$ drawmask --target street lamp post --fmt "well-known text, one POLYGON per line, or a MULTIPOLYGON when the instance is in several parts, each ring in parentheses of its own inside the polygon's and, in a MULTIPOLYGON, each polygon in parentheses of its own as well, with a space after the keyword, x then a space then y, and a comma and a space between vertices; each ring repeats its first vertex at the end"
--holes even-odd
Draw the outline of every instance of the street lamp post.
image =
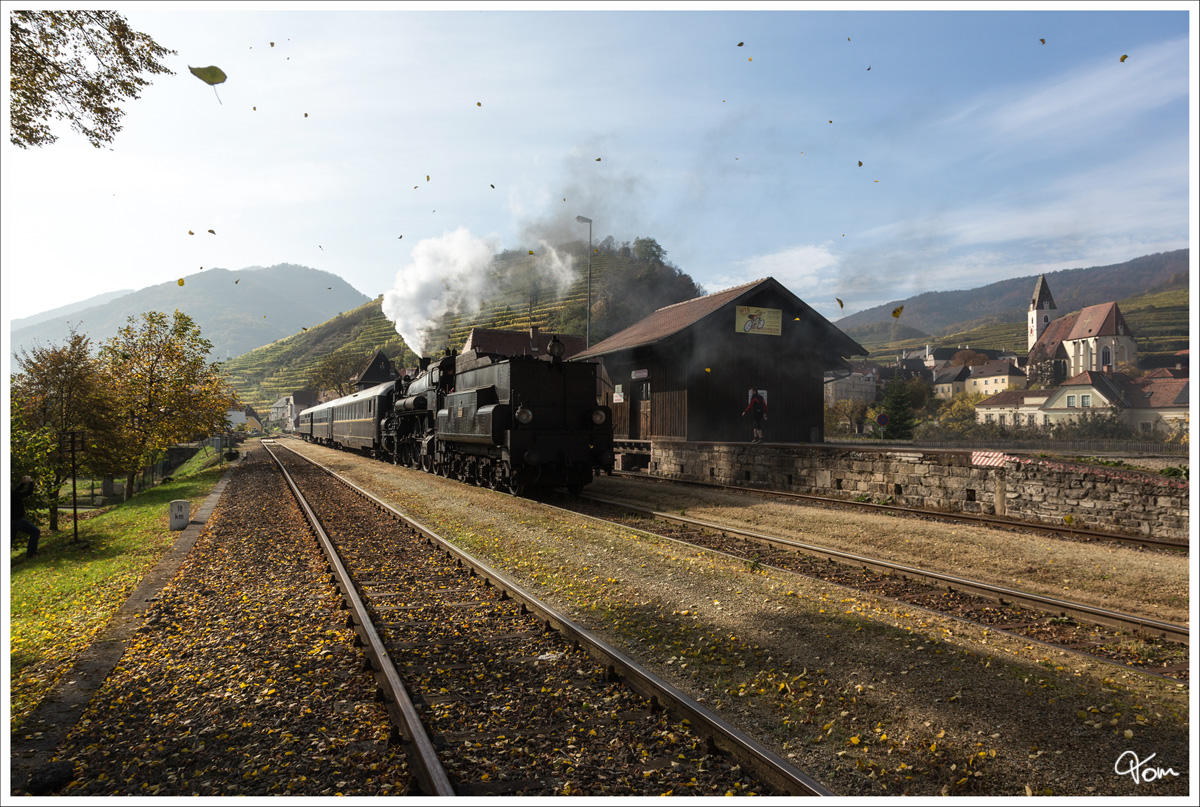
POLYGON ((576 221, 580 223, 586 223, 589 228, 588 255, 588 292, 586 318, 585 347, 590 347, 590 325, 591 303, 591 288, 592 268, 591 264, 592 252, 592 219, 580 215, 576 217, 576 221))

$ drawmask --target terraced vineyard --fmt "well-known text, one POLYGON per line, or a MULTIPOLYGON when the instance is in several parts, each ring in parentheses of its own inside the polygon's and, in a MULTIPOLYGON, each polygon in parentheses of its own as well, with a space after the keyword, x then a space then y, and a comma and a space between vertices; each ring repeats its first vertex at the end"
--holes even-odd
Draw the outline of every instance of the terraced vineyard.
MULTIPOLYGON (((332 353, 343 353, 366 360, 380 349, 400 367, 415 367, 418 360, 383 314, 381 297, 300 333, 259 348, 232 359, 226 366, 233 386, 243 401, 264 416, 277 399, 305 388, 314 365, 332 353)), ((492 297, 473 315, 447 316, 441 329, 433 335, 431 353, 436 354, 448 348, 461 349, 473 327, 523 331, 534 325, 545 332, 584 335, 588 292, 586 258, 575 261, 579 278, 560 296, 555 288, 540 288, 534 278, 534 257, 516 256, 499 261, 496 273, 507 290, 492 297)), ((695 286, 687 275, 666 265, 601 253, 592 258, 592 343, 636 322, 659 307, 695 296, 695 286)))
MULTIPOLYGON (((1189 290, 1184 286, 1120 300, 1118 304, 1138 344, 1139 362, 1144 366, 1164 366, 1175 352, 1189 348, 1189 290)), ((935 346, 969 345, 973 348, 994 349, 1012 349, 1021 357, 1027 353, 1026 322, 989 323, 966 331, 939 336, 892 341, 860 341, 874 358, 881 360, 893 359, 901 350, 917 350, 928 344, 935 346)))

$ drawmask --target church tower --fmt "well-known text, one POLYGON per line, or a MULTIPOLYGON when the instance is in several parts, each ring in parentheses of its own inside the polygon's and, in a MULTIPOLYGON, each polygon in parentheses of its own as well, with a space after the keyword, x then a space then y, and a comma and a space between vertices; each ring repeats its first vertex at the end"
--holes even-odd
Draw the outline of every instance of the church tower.
POLYGON ((1032 349, 1051 321, 1058 318, 1057 310, 1044 275, 1037 281, 1028 314, 1028 350, 1032 349))

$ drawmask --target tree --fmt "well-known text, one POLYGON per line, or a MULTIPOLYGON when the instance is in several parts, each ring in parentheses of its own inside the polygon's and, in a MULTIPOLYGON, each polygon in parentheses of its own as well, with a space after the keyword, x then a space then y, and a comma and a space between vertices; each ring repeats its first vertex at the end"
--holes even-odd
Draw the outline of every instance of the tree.
POLYGON ((883 426, 882 439, 912 439, 915 421, 912 411, 908 391, 908 386, 898 378, 891 381, 887 386, 882 404, 883 413, 887 416, 887 423, 883 426))
POLYGON ((142 74, 174 74, 158 60, 176 52, 162 47, 149 36, 131 29, 125 19, 114 11, 12 11, 10 18, 10 54, 11 80, 10 141, 21 148, 53 144, 58 138, 50 132, 50 120, 65 120, 96 147, 113 141, 124 113, 118 103, 139 98, 140 90, 151 82, 142 74))
POLYGON ((964 349, 955 353, 951 360, 951 366, 977 366, 985 364, 991 361, 986 355, 970 349, 964 349))
POLYGON ((26 501, 27 515, 31 521, 35 520, 30 511, 39 510, 46 506, 47 494, 53 490, 53 472, 51 468, 52 455, 55 449, 55 439, 52 429, 46 425, 33 425, 26 421, 25 413, 31 408, 29 402, 13 382, 10 387, 10 428, 9 469, 10 479, 15 483, 28 474, 35 482, 34 494, 26 501))
POLYGON ((835 432, 855 434, 861 433, 862 426, 867 417, 868 404, 865 400, 843 399, 837 401, 827 410, 836 424, 835 432))
POLYGON ((654 238, 636 238, 633 244, 633 256, 639 260, 660 263, 665 263, 666 252, 658 243, 654 238))
POLYGON ((347 395, 354 391, 354 381, 363 369, 364 359, 344 350, 329 354, 312 369, 306 383, 307 387, 320 391, 333 390, 338 398, 347 395))
MULTIPOLYGON (((90 338, 76 332, 72 325, 64 345, 23 349, 16 360, 21 372, 13 377, 13 387, 21 392, 25 420, 33 428, 47 427, 55 438, 73 431, 82 431, 85 438, 94 441, 105 428, 104 420, 108 407, 108 400, 97 363, 92 354, 90 338)), ((56 492, 71 474, 71 457, 67 450, 53 452, 48 461, 50 491, 56 492)), ((57 496, 50 496, 50 531, 58 530, 57 496)))
POLYGON ((129 324, 104 344, 100 352, 100 364, 113 394, 113 410, 120 421, 119 438, 105 447, 111 463, 126 476, 126 500, 132 495, 134 478, 141 468, 157 460, 163 450, 174 443, 223 430, 227 424, 227 412, 238 406, 237 397, 229 386, 219 363, 208 363, 207 357, 212 345, 188 315, 175 311, 172 317, 160 312, 148 312, 128 319, 129 324))

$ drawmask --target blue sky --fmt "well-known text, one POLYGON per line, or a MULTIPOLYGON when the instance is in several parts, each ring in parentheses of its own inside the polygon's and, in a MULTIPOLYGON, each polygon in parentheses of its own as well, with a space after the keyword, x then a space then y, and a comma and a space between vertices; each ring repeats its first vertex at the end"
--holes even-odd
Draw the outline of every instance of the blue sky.
POLYGON ((179 53, 167 60, 176 75, 159 77, 129 109, 112 149, 96 149, 67 129, 53 145, 26 151, 3 145, 3 306, 6 321, 119 288, 141 288, 216 267, 232 269, 292 262, 336 273, 370 297, 423 269, 420 256, 455 244, 539 250, 561 237, 587 238, 577 214, 594 219, 594 239, 655 237, 673 262, 710 291, 771 275, 830 318, 925 291, 975 287, 1008 277, 1115 262, 1191 245, 1189 203, 1195 212, 1196 152, 1188 137, 1196 74, 1195 17, 1183 3, 1096 12, 1076 3, 1059 12, 1034 7, 939 6, 933 11, 767 4, 759 10, 682 4, 474 6, 360 4, 359 10, 263 5, 115 3, 132 25, 179 53), (187 66, 219 65, 229 76, 216 92, 188 73, 187 66))

